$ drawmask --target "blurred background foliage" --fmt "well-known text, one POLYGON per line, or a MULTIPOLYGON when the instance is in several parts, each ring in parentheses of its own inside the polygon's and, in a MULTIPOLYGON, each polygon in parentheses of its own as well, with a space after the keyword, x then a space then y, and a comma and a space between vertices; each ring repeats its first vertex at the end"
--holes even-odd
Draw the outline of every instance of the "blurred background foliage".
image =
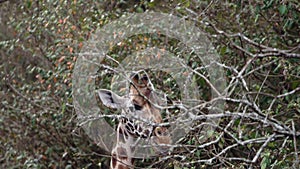
MULTIPOLYGON (((298 0, 283 1, 275 0, 251 1, 213 1, 183 0, 163 1, 153 0, 113 0, 109 1, 89 0, 21 0, 1 0, 0 5, 0 134, 0 168, 107 168, 109 160, 109 153, 96 146, 76 123, 76 116, 72 101, 72 72, 79 52, 83 45, 98 28, 118 18, 127 13, 151 11, 170 13, 194 22, 200 28, 206 32, 220 55, 223 63, 237 70, 241 70, 250 58, 247 52, 260 53, 260 47, 247 43, 240 34, 244 35, 254 42, 258 44, 300 54, 300 4, 298 0)), ((300 130, 300 103, 299 90, 286 97, 280 97, 272 107, 268 109, 273 97, 300 88, 300 62, 299 57, 287 57, 283 54, 274 56, 259 57, 247 68, 247 72, 251 72, 246 78, 249 95, 256 96, 255 102, 267 113, 288 125, 293 121, 297 130, 300 130), (258 92, 266 94, 257 95, 258 92)), ((299 153, 300 143, 296 144, 291 137, 273 142, 264 149, 258 160, 254 163, 235 161, 225 162, 221 160, 213 165, 204 163, 192 163, 196 160, 213 156, 214 152, 232 144, 233 140, 225 136, 218 144, 208 147, 204 150, 198 150, 192 154, 186 153, 184 162, 193 162, 186 168, 247 168, 250 164, 255 168, 270 168, 271 163, 276 168, 291 168, 296 159, 294 153, 299 153), (299 152, 294 152, 297 146, 299 152), (285 146, 281 149, 283 142, 285 146)), ((175 40, 166 40, 166 37, 159 35, 143 35, 132 37, 123 41, 121 46, 112 48, 111 55, 120 61, 129 54, 145 47, 150 44, 154 46, 161 46, 177 55, 185 55, 185 51, 177 50, 181 44, 175 40)), ((260 130, 247 119, 237 119, 236 125, 229 130, 236 131, 238 127, 250 138, 254 138, 264 135, 268 135, 272 129, 260 130)), ((236 157, 254 156, 259 147, 255 145, 247 145, 232 150, 227 154, 236 157)), ((175 158, 157 164, 163 168, 172 168, 180 166, 180 160, 175 158)), ((196 145, 196 131, 185 137, 183 142, 188 145, 196 145)), ((204 79, 198 78, 197 83, 202 85, 203 100, 209 100, 210 95, 206 92, 204 79)), ((199 59, 191 56, 188 61, 191 68, 195 68, 201 65, 199 59)), ((240 98, 240 92, 244 92, 243 86, 237 86, 231 97, 240 98)), ((231 69, 225 69, 227 81, 229 81, 237 74, 231 69)), ((236 110, 237 104, 230 102, 226 108, 231 111, 236 110)), ((145 168, 150 162, 146 161, 138 165, 145 168)), ((156 77, 157 84, 164 85, 160 79, 156 77)), ((225 118, 221 125, 227 126, 225 118)), ((183 155, 184 150, 177 150, 183 155)))

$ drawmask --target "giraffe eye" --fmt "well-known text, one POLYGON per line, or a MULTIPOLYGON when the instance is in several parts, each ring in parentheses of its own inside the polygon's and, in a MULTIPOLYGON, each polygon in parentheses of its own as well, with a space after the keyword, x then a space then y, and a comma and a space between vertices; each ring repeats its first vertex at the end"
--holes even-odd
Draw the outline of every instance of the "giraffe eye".
POLYGON ((142 110, 142 106, 135 104, 132 105, 134 106, 130 106, 128 107, 130 112, 138 111, 142 110))
POLYGON ((142 110, 142 106, 135 104, 134 105, 134 109, 137 110, 142 110))

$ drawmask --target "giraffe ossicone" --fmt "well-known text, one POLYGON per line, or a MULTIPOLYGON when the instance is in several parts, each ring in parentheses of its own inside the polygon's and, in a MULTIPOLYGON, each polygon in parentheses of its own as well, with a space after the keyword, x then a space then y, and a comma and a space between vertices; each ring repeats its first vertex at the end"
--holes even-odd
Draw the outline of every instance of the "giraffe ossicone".
POLYGON ((115 109, 120 109, 123 116, 119 120, 117 128, 117 133, 116 144, 111 153, 112 156, 110 165, 111 169, 126 169, 133 168, 134 166, 135 151, 139 148, 137 147, 150 146, 157 155, 168 153, 171 143, 171 137, 167 127, 158 125, 164 122, 161 113, 162 109, 158 108, 161 101, 155 93, 153 85, 145 71, 141 71, 131 75, 130 78, 129 93, 128 97, 122 97, 111 91, 104 89, 100 89, 98 93, 103 105, 115 109))

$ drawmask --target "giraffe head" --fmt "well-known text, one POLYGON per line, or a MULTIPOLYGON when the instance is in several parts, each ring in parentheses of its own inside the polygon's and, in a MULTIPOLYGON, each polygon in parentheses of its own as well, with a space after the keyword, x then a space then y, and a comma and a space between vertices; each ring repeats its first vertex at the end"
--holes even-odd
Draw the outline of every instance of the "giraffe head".
POLYGON ((108 107, 122 110, 122 114, 125 118, 120 119, 120 123, 123 130, 121 134, 129 135, 135 138, 142 138, 149 139, 156 153, 165 153, 169 148, 163 145, 171 144, 171 138, 167 128, 158 126, 163 122, 161 113, 161 109, 158 107, 161 103, 161 99, 155 94, 153 85, 150 80, 147 74, 143 71, 144 72, 140 72, 132 74, 130 78, 129 93, 128 97, 122 97, 111 91, 103 89, 99 90, 99 94, 100 98, 104 105, 108 107))

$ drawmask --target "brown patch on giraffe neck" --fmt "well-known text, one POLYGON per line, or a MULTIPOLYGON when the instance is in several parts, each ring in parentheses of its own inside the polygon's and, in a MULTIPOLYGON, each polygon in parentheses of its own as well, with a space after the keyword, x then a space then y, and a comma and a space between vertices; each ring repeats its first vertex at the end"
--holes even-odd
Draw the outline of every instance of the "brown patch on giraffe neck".
POLYGON ((116 168, 117 162, 117 161, 116 157, 112 156, 111 159, 111 169, 112 169, 116 168))
MULTIPOLYGON (((135 167, 127 165, 122 161, 126 161, 128 159, 123 157, 118 157, 118 160, 117 158, 113 156, 111 160, 111 168, 109 169, 132 169, 135 167)), ((133 164, 134 162, 134 161, 132 158, 130 163, 133 164)))
POLYGON ((131 169, 135 168, 133 167, 134 159, 131 159, 133 158, 127 156, 127 153, 125 148, 123 147, 116 147, 116 152, 112 153, 111 162, 111 169, 131 169))

